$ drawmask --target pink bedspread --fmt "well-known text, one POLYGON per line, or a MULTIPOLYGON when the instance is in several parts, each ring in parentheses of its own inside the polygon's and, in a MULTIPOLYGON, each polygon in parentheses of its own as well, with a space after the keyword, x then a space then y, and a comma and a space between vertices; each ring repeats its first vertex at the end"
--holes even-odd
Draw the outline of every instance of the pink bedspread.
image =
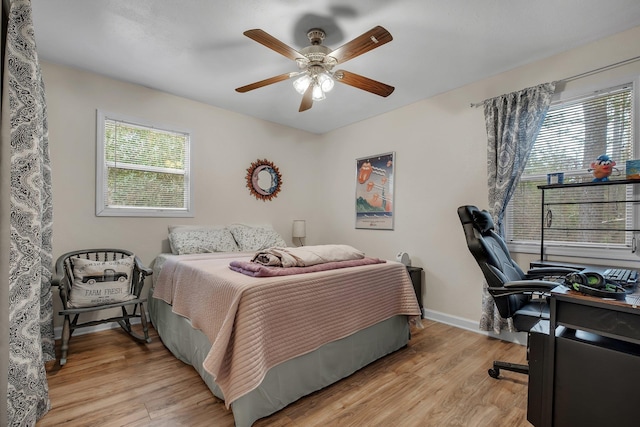
POLYGON ((327 262, 306 267, 283 267, 267 266, 251 261, 245 261, 235 260, 230 262, 229 267, 233 270, 254 277, 270 277, 300 274, 329 270, 382 263, 387 261, 376 258, 366 257, 359 259, 327 262))
MULTIPOLYGON (((229 267, 229 255, 210 254, 206 255, 169 258, 164 264, 156 282, 153 296, 173 305, 174 312, 189 319, 194 328, 201 329, 213 345, 203 364, 223 392, 227 408, 235 400, 257 387, 271 367, 300 355, 313 351, 326 343, 340 339, 395 315, 408 315, 418 323, 421 313, 405 266, 396 262, 389 262, 302 274, 277 277, 253 277, 232 271, 229 267)), ((234 254, 236 260, 249 261, 250 257, 234 254)))

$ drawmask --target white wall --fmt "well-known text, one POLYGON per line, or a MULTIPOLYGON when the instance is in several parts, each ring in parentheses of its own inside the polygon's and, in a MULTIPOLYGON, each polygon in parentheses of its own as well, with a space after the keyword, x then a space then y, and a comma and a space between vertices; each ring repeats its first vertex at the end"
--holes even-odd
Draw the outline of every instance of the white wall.
MULTIPOLYGON (((561 79, 640 55, 640 27, 606 39, 511 71, 320 136, 305 133, 148 89, 49 63, 43 64, 48 106, 54 194, 54 256, 78 248, 98 246, 125 247, 137 252, 147 264, 161 251, 167 225, 177 223, 222 224, 233 222, 271 223, 288 241, 291 237, 291 224, 294 217, 307 219, 307 244, 348 243, 365 251, 368 255, 392 259, 399 250, 410 252, 414 265, 425 268, 425 307, 432 313, 440 313, 473 324, 480 317, 481 273, 467 249, 456 212, 457 207, 464 204, 487 205, 486 174, 486 136, 482 108, 470 108, 470 103, 545 82, 561 79), (95 216, 95 108, 185 127, 194 131, 193 164, 196 217, 191 219, 143 218, 108 218, 95 216), (355 158, 396 151, 395 227, 393 231, 354 229, 355 158), (255 200, 245 187, 246 168, 258 158, 268 158, 280 168, 284 186, 278 197, 269 203, 255 200)), ((567 83, 566 90, 584 89, 616 77, 640 75, 640 61, 615 70, 567 83)))
MULTIPOLYGON (((322 183, 316 179, 315 164, 306 160, 317 157, 322 147, 314 139, 314 135, 248 117, 139 86, 125 83, 75 69, 44 62, 42 66, 47 101, 54 204, 53 250, 55 259, 64 252, 82 248, 107 247, 125 248, 135 252, 148 266, 160 251, 168 251, 167 228, 169 224, 226 224, 237 222, 252 224, 271 224, 289 242, 293 219, 306 218, 314 207, 307 203, 322 183), (96 108, 192 130, 192 171, 195 211, 195 218, 96 217, 95 208, 96 108), (246 187, 245 174, 252 162, 266 157, 277 166, 282 175, 282 191, 270 202, 259 201, 251 195, 246 187)), ((312 240, 318 228, 310 227, 308 237, 312 240)), ((56 294, 55 299, 57 312, 60 300, 56 294)), ((61 324, 61 319, 56 316, 55 325, 61 324)))
MULTIPOLYGON (((410 253, 414 265, 425 268, 425 285, 424 300, 426 309, 477 322, 481 311, 480 307, 482 278, 480 270, 468 250, 456 211, 459 205, 473 204, 486 209, 488 202, 486 167, 486 133, 482 108, 470 108, 470 104, 489 98, 546 82, 559 80, 640 55, 640 27, 609 38, 469 85, 330 133, 323 136, 324 162, 333 164, 334 174, 324 176, 324 217, 318 220, 323 232, 322 244, 341 238, 375 256, 390 259, 400 250, 410 253), (344 185, 354 179, 356 158, 390 151, 396 151, 395 231, 354 230, 352 214, 353 185, 344 185)), ((623 76, 633 77, 640 74, 640 61, 615 70, 567 83, 564 91, 581 91, 623 76)))
POLYGON ((300 160, 316 156, 321 147, 313 142, 312 135, 241 115, 146 88, 117 81, 93 74, 45 62, 43 68, 49 115, 49 132, 53 174, 54 208, 54 257, 69 250, 87 247, 125 247, 135 252, 148 264, 162 250, 161 243, 167 237, 167 225, 179 223, 208 224, 224 224, 235 222, 254 224, 271 224, 289 241, 293 218, 306 218, 309 207, 304 202, 320 183, 314 179, 313 166, 300 160), (96 217, 95 210, 96 108, 163 123, 192 131, 192 171, 195 211, 195 218, 140 218, 96 217), (256 201, 245 186, 246 171, 252 162, 265 157, 276 164, 283 177, 282 191, 270 202, 256 201))

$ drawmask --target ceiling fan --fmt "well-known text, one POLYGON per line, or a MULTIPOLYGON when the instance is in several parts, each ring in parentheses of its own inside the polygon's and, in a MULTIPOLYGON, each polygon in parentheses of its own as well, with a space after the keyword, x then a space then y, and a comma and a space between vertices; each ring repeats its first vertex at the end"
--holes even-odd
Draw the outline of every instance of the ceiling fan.
POLYGON ((393 36, 382 26, 377 26, 338 48, 333 50, 322 44, 326 34, 322 29, 316 28, 310 29, 307 35, 310 41, 311 45, 297 51, 260 29, 245 30, 244 35, 259 43, 296 62, 300 71, 286 73, 240 87, 235 91, 243 93, 291 78, 298 77, 294 82, 294 87, 303 97, 299 108, 300 112, 310 109, 315 101, 325 99, 325 93, 331 90, 336 81, 361 89, 380 96, 387 97, 394 91, 394 87, 345 70, 332 71, 334 67, 391 41, 393 36))

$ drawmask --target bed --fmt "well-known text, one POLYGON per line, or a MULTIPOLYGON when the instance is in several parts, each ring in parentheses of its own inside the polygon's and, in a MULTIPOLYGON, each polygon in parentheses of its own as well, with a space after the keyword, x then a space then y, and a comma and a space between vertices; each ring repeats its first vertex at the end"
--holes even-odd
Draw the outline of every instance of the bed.
POLYGON ((256 277, 231 270, 230 263, 250 263, 256 253, 240 246, 238 250, 226 252, 177 254, 159 254, 154 263, 154 284, 150 291, 148 305, 150 317, 165 346, 179 359, 193 366, 213 393, 232 410, 236 426, 247 427, 304 396, 338 381, 370 363, 407 345, 410 337, 410 321, 419 324, 420 310, 405 266, 391 260, 333 269, 271 277, 256 277))

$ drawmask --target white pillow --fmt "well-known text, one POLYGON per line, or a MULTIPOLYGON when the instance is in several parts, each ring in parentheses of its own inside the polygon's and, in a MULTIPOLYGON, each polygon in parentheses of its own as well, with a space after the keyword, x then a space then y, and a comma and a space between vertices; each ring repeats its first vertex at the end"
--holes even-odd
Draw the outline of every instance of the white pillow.
POLYGON ((134 256, 132 255, 124 258, 105 262, 79 258, 72 258, 73 272, 73 282, 67 306, 74 308, 91 307, 131 300, 136 298, 131 292, 131 283, 134 264, 134 256))
POLYGON ((233 252, 238 251, 238 247, 234 238, 228 229, 224 228, 175 228, 170 232, 169 237, 172 253, 179 255, 218 252, 233 252))
POLYGON ((226 226, 214 225, 186 225, 179 224, 175 225, 168 225, 168 233, 170 234, 176 231, 189 231, 204 230, 208 230, 212 229, 215 230, 224 229, 226 226))
POLYGON ((233 224, 228 226, 228 227, 239 247, 240 251, 256 251, 272 247, 286 247, 287 245, 283 238, 269 225, 265 226, 250 226, 242 224, 233 224))

